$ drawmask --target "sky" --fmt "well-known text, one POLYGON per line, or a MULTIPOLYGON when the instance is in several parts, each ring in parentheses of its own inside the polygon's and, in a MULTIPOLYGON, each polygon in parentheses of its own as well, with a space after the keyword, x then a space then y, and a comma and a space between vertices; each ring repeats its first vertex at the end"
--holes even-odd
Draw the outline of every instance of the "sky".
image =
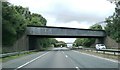
MULTIPOLYGON (((32 13, 36 13, 40 14, 45 18, 47 19, 47 26, 51 26, 64 27, 81 28, 87 29, 94 24, 105 20, 108 16, 112 15, 114 11, 115 5, 106 0, 7 0, 11 3, 15 5, 20 5, 24 7, 28 7, 29 9, 32 13)), ((70 39, 68 38, 57 38, 55 39, 67 42, 74 42, 75 38, 70 39)))

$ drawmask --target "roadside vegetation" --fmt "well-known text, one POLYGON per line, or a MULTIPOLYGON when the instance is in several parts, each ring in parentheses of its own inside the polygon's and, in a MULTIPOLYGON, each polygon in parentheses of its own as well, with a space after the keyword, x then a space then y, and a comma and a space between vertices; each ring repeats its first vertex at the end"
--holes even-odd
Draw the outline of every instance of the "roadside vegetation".
POLYGON ((55 45, 55 47, 61 47, 59 46, 65 47, 68 45, 63 41, 58 41, 55 45))
MULTIPOLYGON (((107 23, 105 27, 104 28, 105 32, 106 30, 107 35, 113 39, 118 43, 120 43, 120 9, 116 8, 118 7, 119 4, 120 6, 120 1, 116 4, 115 13, 114 11, 113 15, 109 16, 110 17, 105 18, 105 23, 107 23)), ((80 45, 90 47, 91 45, 95 43, 95 38, 78 38, 73 42, 77 44, 72 45, 74 46, 82 46, 80 45)), ((90 29, 97 30, 103 30, 102 26, 99 24, 95 24, 91 26, 90 29)))
POLYGON ((118 6, 120 6, 120 0, 116 5, 115 11, 111 17, 110 15, 107 19, 106 17, 106 22, 107 24, 105 28, 106 31, 108 36, 109 36, 115 40, 116 42, 120 43, 120 9, 118 9, 118 6))
POLYGON ((32 25, 45 26, 47 21, 45 18, 44 18, 39 14, 35 13, 31 13, 28 8, 25 8, 21 6, 15 6, 7 2, 3 2, 2 5, 2 24, 3 22, 2 27, 2 35, 3 33, 2 41, 3 41, 2 45, 9 46, 14 44, 14 42, 20 38, 21 38, 21 36, 25 33, 25 29, 27 25, 32 25))
MULTIPOLYGON (((12 47, 15 42, 25 34, 26 29, 27 25, 42 26, 46 26, 47 20, 40 14, 35 13, 31 13, 29 10, 29 8, 25 8, 21 6, 19 6, 13 5, 8 2, 2 2, 2 45, 3 49, 5 47, 12 47)), ((57 42, 56 39, 50 38, 37 38, 37 45, 42 47, 38 48, 40 49, 44 49, 48 47, 52 44, 53 44, 57 42)))
MULTIPOLYGON (((76 47, 79 46, 84 46, 89 47, 93 44, 95 43, 96 38, 78 38, 73 42, 77 44, 73 44, 74 47, 75 45, 76 47)), ((103 30, 101 25, 97 24, 93 24, 95 25, 90 26, 90 29, 95 30, 103 30)))
POLYGON ((2 62, 3 63, 8 61, 11 60, 18 58, 20 58, 28 55, 37 53, 37 51, 33 51, 35 52, 28 52, 24 54, 15 55, 13 56, 3 57, 5 58, 0 58, 0 62, 2 62))

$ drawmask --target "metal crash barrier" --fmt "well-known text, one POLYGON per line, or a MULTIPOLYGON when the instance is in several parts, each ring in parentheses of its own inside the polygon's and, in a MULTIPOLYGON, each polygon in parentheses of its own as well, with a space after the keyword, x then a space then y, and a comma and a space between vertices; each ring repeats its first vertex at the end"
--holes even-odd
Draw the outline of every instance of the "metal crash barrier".
POLYGON ((37 50, 29 50, 31 51, 26 51, 18 52, 8 53, 4 54, 0 54, 0 58, 8 57, 11 56, 23 54, 36 51, 37 50))

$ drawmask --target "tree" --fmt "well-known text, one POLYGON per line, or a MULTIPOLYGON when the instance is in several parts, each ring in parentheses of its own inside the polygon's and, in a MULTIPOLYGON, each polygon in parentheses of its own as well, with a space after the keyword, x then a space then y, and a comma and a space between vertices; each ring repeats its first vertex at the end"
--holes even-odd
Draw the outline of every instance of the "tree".
POLYGON ((31 20, 29 25, 44 26, 45 26, 47 21, 45 20, 47 19, 43 18, 40 14, 33 13, 30 18, 30 20, 31 20))
POLYGON ((120 7, 120 2, 119 0, 116 4, 116 6, 115 11, 113 15, 108 17, 107 19, 106 17, 106 22, 107 24, 105 28, 106 31, 108 36, 109 36, 115 40, 116 42, 120 42, 120 26, 119 28, 120 24, 120 9, 117 7, 120 7))
POLYGON ((59 41, 56 43, 56 47, 61 47, 59 46, 65 47, 68 45, 63 41, 59 41))
MULTIPOLYGON (((3 35, 2 40, 2 45, 5 46, 12 46, 16 40, 18 40, 25 32, 26 26, 29 25, 44 26, 46 25, 47 20, 44 18, 39 14, 33 13, 31 15, 31 13, 28 8, 25 8, 21 6, 15 6, 11 4, 8 2, 3 2, 2 5, 2 23, 3 21, 2 26, 2 35, 3 33, 2 37, 3 35)), ((46 47, 50 41, 50 40, 46 38, 42 40, 45 40, 44 44, 43 42, 42 42, 46 47)))
MULTIPOLYGON (((94 44, 96 39, 94 38, 78 38, 73 42, 77 44, 75 44, 76 47, 81 46, 89 47, 93 44, 94 44)), ((102 26, 98 24, 93 24, 95 25, 90 26, 90 29, 97 30, 102 30, 102 26)))
POLYGON ((25 21, 23 17, 15 10, 14 5, 13 7, 10 3, 6 2, 3 2, 2 5, 3 5, 2 8, 2 19, 3 23, 2 26, 2 31, 3 37, 2 36, 3 44, 4 45, 12 45, 17 39, 18 34, 20 33, 21 34, 23 30, 24 32, 23 25, 21 24, 25 23, 25 21))
POLYGON ((77 43, 75 45, 76 47, 81 46, 90 47, 95 41, 95 39, 93 38, 77 38, 74 43, 77 43))
POLYGON ((58 46, 55 44, 59 42, 54 38, 50 38, 51 45, 54 45, 54 47, 58 46))
POLYGON ((102 30, 102 26, 98 24, 93 24, 95 25, 90 26, 90 29, 97 30, 102 30))

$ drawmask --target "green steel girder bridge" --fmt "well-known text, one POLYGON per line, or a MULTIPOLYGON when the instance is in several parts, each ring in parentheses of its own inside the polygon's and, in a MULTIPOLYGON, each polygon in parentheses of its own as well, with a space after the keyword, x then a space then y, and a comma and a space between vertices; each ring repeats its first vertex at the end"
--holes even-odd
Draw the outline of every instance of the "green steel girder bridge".
POLYGON ((106 32, 103 30, 98 30, 84 29, 72 28, 62 27, 58 27, 44 26, 28 26, 26 30, 27 30, 27 35, 30 36, 37 36, 35 37, 39 36, 42 37, 46 37, 61 38, 102 38, 106 37, 106 32))
POLYGON ((27 25, 26 32, 28 39, 29 50, 31 50, 35 49, 35 47, 37 40, 38 37, 43 38, 96 38, 96 43, 104 43, 104 39, 106 36, 106 32, 103 30, 98 30, 84 29, 73 28, 61 27, 57 27, 43 26, 28 26, 27 25))

